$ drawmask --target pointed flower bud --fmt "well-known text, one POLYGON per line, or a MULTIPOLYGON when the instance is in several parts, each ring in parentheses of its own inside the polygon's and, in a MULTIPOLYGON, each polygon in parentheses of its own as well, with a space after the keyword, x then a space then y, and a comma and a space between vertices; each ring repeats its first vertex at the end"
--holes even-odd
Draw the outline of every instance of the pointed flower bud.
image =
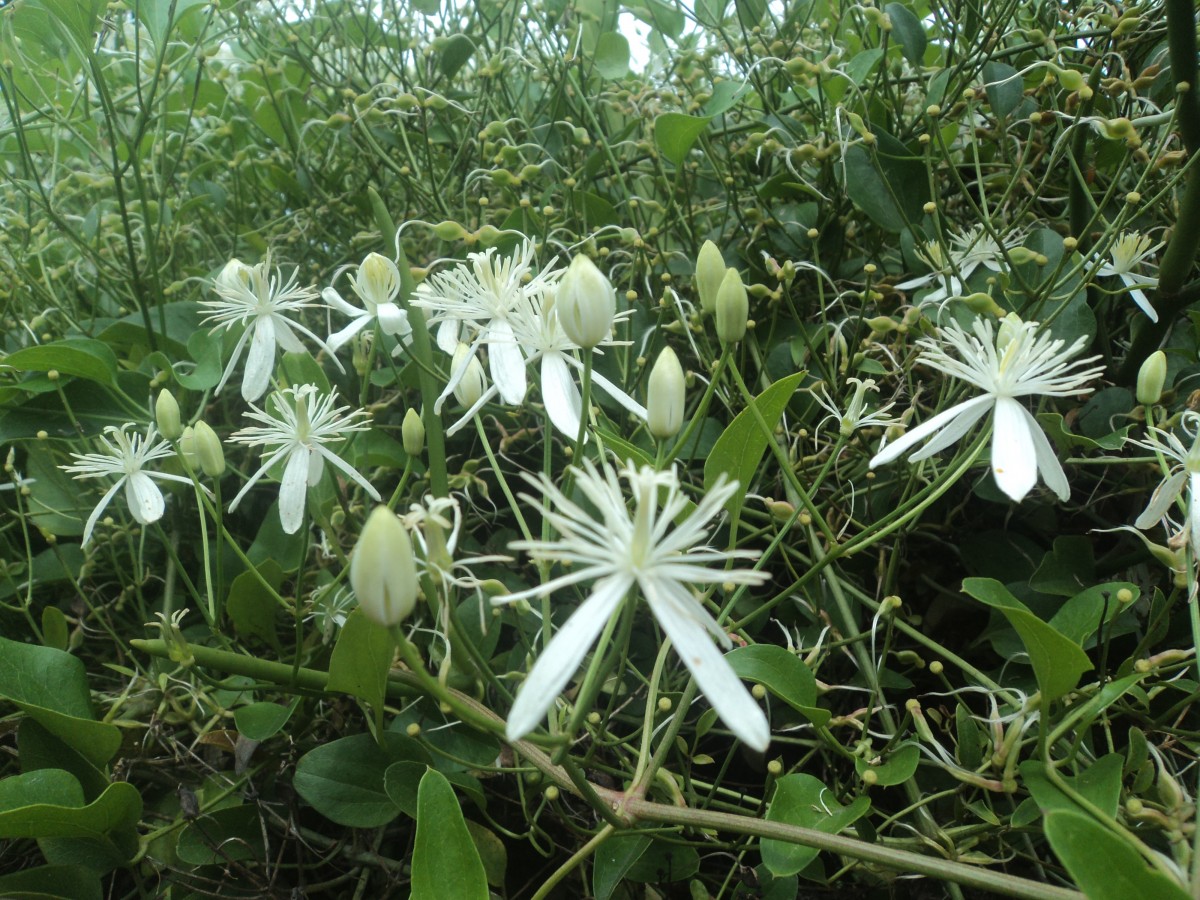
POLYGON ((730 268, 725 274, 717 294, 715 322, 718 338, 722 344, 736 343, 742 340, 746 331, 749 309, 746 289, 737 270, 730 268))
POLYGON ((187 463, 193 470, 199 468, 199 458, 196 452, 194 430, 193 426, 185 426, 182 431, 179 440, 179 450, 187 463))
POLYGON ((1146 358, 1139 370, 1136 388, 1136 396, 1138 403, 1145 405, 1153 405, 1159 402, 1161 398, 1167 373, 1167 360, 1164 351, 1158 350, 1146 358))
POLYGON ((423 452, 425 437, 425 428, 420 415, 415 409, 410 407, 406 413, 402 425, 402 443, 406 454, 411 457, 418 457, 423 452))
POLYGON ((225 472, 225 461, 221 441, 212 428, 205 421, 199 420, 193 428, 193 448, 201 470, 210 477, 219 479, 225 472))
POLYGON ((169 441, 176 441, 182 435, 182 428, 180 411, 177 401, 169 390, 163 388, 158 395, 155 405, 155 419, 158 430, 162 437, 169 441))
POLYGON ((608 337, 616 311, 616 301, 614 288, 609 280, 588 257, 581 254, 573 259, 559 285, 556 304, 560 324, 569 339, 584 349, 590 349, 608 337))
POLYGON ((408 532, 397 516, 385 506, 378 506, 373 510, 364 526, 352 556, 350 566, 350 582, 364 614, 373 621, 386 627, 397 624, 409 616, 415 606, 417 594, 417 576, 412 547, 408 532))
POLYGON ((715 313, 717 296, 721 284, 726 274, 727 268, 719 248, 710 240, 706 240, 700 249, 697 259, 695 275, 695 285, 703 312, 710 315, 715 313))
POLYGON ((684 373, 676 354, 670 347, 664 347, 649 375, 647 393, 647 423, 650 433, 658 440, 666 440, 675 436, 682 427, 686 401, 686 383, 684 373))
POLYGON ((452 363, 452 370, 456 372, 465 365, 465 371, 454 389, 454 394, 457 400, 465 407, 469 409, 480 399, 486 389, 487 381, 483 368, 478 359, 471 351, 470 345, 460 342, 455 351, 452 363))

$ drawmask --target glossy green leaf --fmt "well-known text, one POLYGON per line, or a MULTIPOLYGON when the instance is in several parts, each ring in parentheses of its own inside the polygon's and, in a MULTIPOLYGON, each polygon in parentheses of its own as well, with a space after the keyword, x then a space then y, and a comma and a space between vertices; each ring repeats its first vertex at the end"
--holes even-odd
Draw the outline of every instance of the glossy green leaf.
POLYGON ((1103 626, 1111 622, 1121 614, 1132 609, 1140 595, 1140 590, 1135 584, 1127 582, 1112 582, 1089 587, 1068 599, 1049 621, 1049 625, 1057 631, 1082 646, 1103 626), (1116 596, 1120 590, 1128 590, 1131 598, 1123 604, 1116 596))
POLYGON ((406 760, 428 763, 428 756, 418 743, 405 736, 386 731, 383 735, 384 748, 369 734, 358 734, 339 739, 318 747, 304 755, 297 764, 293 782, 295 788, 302 798, 328 819, 342 825, 366 828, 382 826, 395 818, 402 811, 389 797, 385 789, 385 772, 393 763, 406 760))
POLYGON ((232 580, 225 606, 226 612, 239 635, 256 637, 272 646, 279 646, 275 628, 275 620, 279 607, 279 601, 263 583, 263 579, 277 590, 282 583, 283 573, 278 565, 270 558, 256 566, 258 572, 244 571, 232 580))
POLYGON ((963 592, 1000 611, 1018 633, 1028 654, 1045 702, 1050 702, 1062 696, 1075 687, 1083 673, 1092 669, 1093 665, 1079 645, 1057 631, 1032 613, 997 580, 986 578, 968 578, 963 581, 963 592))
POLYGON ((733 670, 740 678, 761 684, 777 697, 817 725, 824 725, 832 715, 830 711, 816 707, 817 689, 814 676, 806 664, 794 653, 778 645, 759 644, 743 647, 737 647, 726 654, 725 658, 733 670))
POLYGON ((469 37, 463 34, 457 34, 449 37, 441 51, 440 67, 442 74, 448 78, 453 78, 471 58, 475 51, 475 44, 469 37))
POLYGON ((654 131, 656 144, 662 155, 676 166, 681 166, 692 148, 711 120, 711 116, 698 117, 679 113, 664 113, 655 118, 654 131))
POLYGON ((993 112, 998 118, 1003 119, 1019 106, 1024 98, 1024 83, 1016 69, 1008 64, 992 60, 984 64, 982 72, 987 98, 993 112))
POLYGON ((901 784, 910 779, 916 771, 920 760, 920 749, 916 743, 905 743, 884 755, 883 759, 876 765, 860 757, 855 759, 855 768, 860 777, 869 770, 874 773, 874 784, 885 787, 901 784))
POLYGON ((395 642, 390 630, 368 619, 357 606, 347 618, 339 636, 329 663, 329 678, 325 689, 332 692, 345 692, 368 704, 374 709, 382 708, 386 692, 387 678, 395 653, 395 642))
POLYGON ((1054 810, 1046 815, 1045 832, 1051 846, 1078 886, 1090 900, 1130 900, 1134 898, 1153 898, 1157 900, 1187 900, 1191 896, 1180 884, 1159 871, 1150 868, 1136 849, 1113 832, 1082 813, 1066 810, 1054 810))
POLYGON ((186 826, 179 836, 176 852, 180 860, 190 865, 223 865, 230 861, 264 860, 266 852, 262 814, 254 805, 247 804, 224 808, 202 816, 186 826))
POLYGON ((114 782, 91 804, 82 804, 82 790, 72 776, 58 770, 40 770, 0 780, 0 838, 86 838, 110 841, 120 831, 128 832, 135 827, 141 816, 142 804, 140 794, 134 786, 126 782, 114 782), (65 787, 69 778, 73 788, 65 787))
POLYGON ((418 792, 421 780, 429 767, 425 763, 412 760, 403 760, 391 764, 384 772, 384 789, 389 798, 399 810, 415 820, 418 813, 418 792))
POLYGON ((887 3, 884 9, 892 26, 891 37, 900 44, 903 55, 909 62, 918 67, 922 65, 927 44, 927 38, 920 20, 907 5, 897 2, 887 3))
POLYGON ((268 702, 258 702, 237 708, 234 712, 235 725, 240 733, 251 740, 263 742, 278 733, 289 720, 299 703, 298 698, 286 705, 268 702))
POLYGON ((879 226, 891 232, 900 232, 911 222, 920 221, 923 205, 930 197, 924 162, 896 138, 877 128, 872 128, 876 143, 870 148, 856 143, 847 147, 842 162, 835 170, 851 200, 879 226))
POLYGON ((96 872, 77 865, 49 865, 31 868, 0 876, 0 895, 11 900, 49 900, 54 897, 66 900, 103 900, 104 894, 100 877, 96 872))
POLYGON ((592 874, 592 890, 596 900, 609 900, 629 870, 648 849, 652 841, 649 835, 637 833, 615 835, 607 840, 596 850, 592 874))
MULTIPOLYGON (((837 834, 862 817, 870 809, 870 799, 860 795, 848 805, 842 805, 831 791, 820 781, 811 775, 797 773, 783 776, 777 782, 765 816, 768 821, 815 829, 830 834, 837 834)), ((760 843, 763 862, 774 875, 781 876, 798 873, 815 860, 819 853, 818 849, 772 839, 762 839, 760 843)))
POLYGON ((115 386, 118 368, 116 358, 109 346, 99 341, 87 339, 70 339, 42 344, 22 349, 10 354, 4 358, 3 365, 16 371, 37 372, 57 371, 62 375, 76 376, 109 386, 115 386))
POLYGON ((489 894, 487 878, 481 859, 465 823, 459 802, 451 785, 441 773, 429 768, 421 779, 418 790, 418 810, 415 842, 412 860, 411 897, 415 900, 440 900, 451 897, 461 900, 487 900, 489 894))
POLYGON ((207 0, 141 0, 135 7, 135 11, 155 42, 159 43, 167 37, 171 29, 181 21, 188 13, 197 8, 209 6, 207 0))
POLYGON ((57 606, 45 606, 42 611, 41 620, 43 645, 61 651, 66 651, 69 634, 69 629, 65 615, 57 606))
POLYGON ((649 847, 639 857, 625 874, 626 882, 649 883, 667 883, 680 881, 697 873, 700 865, 699 854, 694 847, 658 840, 652 840, 649 847))
MULTIPOLYGON (((746 492, 751 490, 754 477, 772 434, 765 433, 751 409, 747 408, 740 411, 718 439, 705 463, 704 472, 705 490, 711 490, 721 475, 737 480, 740 488, 726 503, 726 509, 733 517, 740 512, 746 492)), ((791 398, 805 376, 805 372, 797 372, 774 383, 755 398, 754 404, 767 428, 772 431, 779 421, 791 398)))
MULTIPOLYGON (((1093 806, 1114 819, 1118 811, 1123 775, 1123 757, 1116 753, 1110 753, 1094 761, 1077 776, 1060 773, 1059 776, 1068 789, 1076 793, 1093 806)), ((1024 760, 1019 769, 1024 783, 1043 812, 1058 810, 1067 810, 1083 813, 1087 812, 1072 797, 1048 778, 1044 763, 1037 760, 1024 760)))
POLYGON ((595 69, 606 79, 618 79, 624 77, 629 72, 630 50, 628 40, 621 34, 617 32, 604 32, 599 36, 594 55, 595 69))

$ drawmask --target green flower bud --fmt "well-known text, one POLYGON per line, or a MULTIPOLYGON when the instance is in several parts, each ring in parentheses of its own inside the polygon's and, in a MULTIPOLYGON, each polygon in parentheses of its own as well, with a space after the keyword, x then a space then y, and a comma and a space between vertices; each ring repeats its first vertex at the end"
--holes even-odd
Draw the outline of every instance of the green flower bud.
POLYGON ((179 406, 176 400, 169 390, 164 389, 159 392, 155 405, 155 416, 157 428, 163 438, 169 441, 176 441, 182 435, 182 426, 179 406))
POLYGON ((703 312, 710 315, 715 313, 717 293, 725 276, 727 268, 719 248, 710 240, 706 240, 700 249, 697 259, 695 275, 695 286, 703 312))
POLYGON ((1067 69, 1060 69, 1057 73, 1059 84, 1064 88, 1070 91, 1079 91, 1084 87, 1085 83, 1082 73, 1077 70, 1067 69))
POLYGON ((731 268, 726 272, 718 291, 716 303, 716 327, 718 338, 722 344, 737 343, 744 337, 748 320, 749 309, 746 289, 737 270, 731 268))
POLYGON ((204 421, 200 419, 193 428, 193 447, 195 456, 202 471, 211 478, 220 478, 226 469, 221 441, 211 427, 204 421))
POLYGON ((385 506, 377 506, 367 519, 353 553, 350 564, 350 582, 363 613, 371 620, 386 627, 397 624, 409 616, 416 605, 418 582, 411 541, 406 529, 397 516, 385 506))
POLYGON ((686 382, 683 370, 675 353, 670 347, 665 347, 660 354, 649 375, 647 393, 647 422, 650 433, 658 440, 666 440, 675 436, 682 426, 686 401, 686 382))
POLYGON ((560 283, 557 295, 556 305, 559 321, 568 338, 584 349, 590 349, 608 337, 616 311, 616 301, 615 292, 610 281, 589 258, 581 254, 573 259, 560 283))
POLYGON ((411 457, 418 457, 423 452, 425 437, 425 428, 420 414, 413 408, 409 408, 405 415, 402 425, 402 444, 407 455, 411 457))
POLYGON ((1136 396, 1138 403, 1145 405, 1152 405, 1160 402, 1167 372, 1167 360, 1164 351, 1158 350, 1146 358, 1139 370, 1136 388, 1136 396))
POLYGON ((199 468, 199 459, 196 451, 194 429, 192 426, 185 426, 182 431, 178 442, 180 452, 187 463, 193 470, 199 468))
POLYGON ((487 387, 487 379, 481 364, 476 356, 472 354, 470 345, 460 342, 455 351, 452 363, 452 371, 457 372, 465 364, 466 368, 454 391, 455 398, 465 407, 469 409, 480 399, 487 387))

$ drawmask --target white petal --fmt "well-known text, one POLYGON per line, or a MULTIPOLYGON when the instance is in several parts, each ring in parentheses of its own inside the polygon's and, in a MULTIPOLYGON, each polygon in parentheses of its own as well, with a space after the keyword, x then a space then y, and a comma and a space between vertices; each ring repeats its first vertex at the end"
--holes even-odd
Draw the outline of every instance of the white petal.
POLYGON ((686 589, 675 583, 650 580, 641 584, 656 617, 704 695, 730 730, 749 746, 761 752, 766 750, 770 741, 770 727, 760 707, 716 647, 704 626, 689 607, 697 603, 686 595, 686 589))
POLYGON ((1192 473, 1189 477, 1189 494, 1188 511, 1190 540, 1193 557, 1193 562, 1200 558, 1200 474, 1192 473))
POLYGON ((329 337, 327 345, 331 351, 336 352, 368 324, 372 321, 369 316, 360 314, 358 318, 354 319, 351 323, 329 337))
POLYGON ((459 329, 460 323, 455 320, 447 319, 439 325, 436 337, 439 348, 448 354, 453 356, 459 342, 459 329))
POLYGON ((598 372, 592 371, 592 386, 600 388, 627 410, 644 420, 648 417, 646 409, 613 383, 598 372))
POLYGON ((252 332, 250 329, 245 329, 242 333, 235 345, 234 350, 218 384, 213 392, 219 394, 236 368, 243 349, 252 332))
POLYGON ((407 313, 394 303, 383 303, 377 309, 377 317, 383 332, 389 335, 406 334, 411 333, 407 313))
POLYGON ((297 447, 290 452, 285 468, 279 495, 279 510, 282 527, 286 534, 294 534, 300 529, 304 514, 310 451, 302 447, 297 447))
POLYGON ((993 401, 991 395, 984 395, 961 403, 936 415, 921 425, 907 431, 904 435, 888 444, 870 461, 869 465, 872 469, 891 462, 915 444, 938 431, 957 417, 976 407, 985 407, 993 401))
POLYGON ((269 318, 263 317, 256 320, 254 327, 242 383, 242 396, 248 402, 255 402, 266 392, 274 368, 275 346, 275 330, 269 318))
POLYGON ((576 671, 608 620, 616 611, 632 583, 630 576, 619 575, 597 581, 592 593, 556 634, 537 660, 519 690, 507 721, 506 735, 509 740, 518 740, 535 728, 576 671))
POLYGON ((286 352, 293 352, 300 353, 305 352, 305 347, 292 330, 293 325, 310 336, 320 344, 320 339, 306 328, 296 323, 290 323, 281 316, 273 316, 272 320, 276 342, 286 352))
POLYGON ((1180 469, 1160 483, 1156 488, 1148 505, 1135 522, 1136 527, 1143 530, 1153 527, 1166 516, 1171 506, 1182 491, 1187 474, 1186 470, 1180 469))
POLYGON ((1145 283, 1129 275, 1122 274, 1120 277, 1121 281, 1125 283, 1134 302, 1147 316, 1153 323, 1157 323, 1160 318, 1150 303, 1144 292, 1138 286, 1145 283))
POLYGON ((350 304, 342 298, 339 292, 330 286, 323 289, 321 296, 323 300, 332 308, 348 316, 355 317, 363 315, 364 311, 350 304))
POLYGON ((964 436, 990 409, 991 403, 976 406, 963 411, 924 446, 910 456, 910 462, 918 462, 931 456, 950 446, 964 436))
POLYGON ((139 471, 129 475, 126 480, 125 490, 127 503, 134 518, 143 525, 158 521, 164 513, 165 502, 161 492, 147 473, 139 471))
MULTIPOLYGON (((361 487, 376 501, 380 501, 381 497, 377 490, 354 468, 331 451, 322 446, 318 446, 317 453, 313 454, 319 468, 322 468, 321 457, 333 465, 361 487)), ((316 481, 310 480, 309 484, 316 484, 316 481)))
POLYGON ((1037 468, 1044 482, 1062 502, 1070 499, 1070 485, 1054 450, 1041 427, 1031 413, 1022 406, 1021 411, 1026 418, 1030 428, 1030 434, 1035 450, 1037 468))
POLYGON ((488 330, 487 339, 489 366, 492 379, 498 387, 502 401, 509 405, 519 405, 523 402, 527 387, 527 382, 524 357, 515 339, 511 326, 505 321, 494 321, 488 330))
POLYGON ((116 492, 125 481, 124 477, 116 482, 103 496, 90 515, 85 525, 82 541, 82 545, 86 545, 89 541, 95 526, 99 519, 102 512, 107 506, 116 492))
POLYGON ((555 427, 573 442, 578 438, 581 421, 582 407, 581 397, 568 368, 559 353, 551 352, 543 357, 541 371, 541 390, 547 413, 555 427))
POLYGON ((992 452, 992 469, 998 487, 1013 500, 1020 502, 1035 484, 1037 476, 1037 457, 1030 429, 1028 414, 1015 399, 1008 397, 997 397, 993 421, 992 452))

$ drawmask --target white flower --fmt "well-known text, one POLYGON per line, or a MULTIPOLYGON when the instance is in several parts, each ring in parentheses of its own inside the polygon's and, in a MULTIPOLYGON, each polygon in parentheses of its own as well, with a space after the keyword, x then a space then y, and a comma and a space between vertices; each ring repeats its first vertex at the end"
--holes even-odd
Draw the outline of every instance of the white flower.
POLYGON ((401 276, 398 268, 393 261, 377 253, 370 253, 352 277, 351 288, 363 304, 362 310, 348 303, 334 287, 326 287, 321 296, 330 307, 352 317, 351 323, 328 339, 329 348, 336 352, 356 334, 374 321, 378 321, 381 330, 388 335, 400 336, 401 341, 392 352, 394 356, 403 348, 404 340, 411 332, 407 314, 396 302, 401 286, 401 276))
POLYGON ((1125 232, 1117 239, 1110 249, 1111 262, 1103 263, 1095 273, 1100 276, 1117 276, 1128 290, 1136 305, 1154 322, 1158 321, 1158 315, 1151 305, 1141 288, 1158 286, 1157 277, 1133 275, 1133 270, 1162 247, 1164 242, 1152 246, 1152 237, 1134 232, 1125 232))
POLYGON ((308 336, 323 349, 330 350, 321 339, 303 325, 290 320, 283 314, 298 311, 311 305, 316 296, 312 287, 298 287, 296 271, 285 283, 277 267, 272 275, 270 254, 256 266, 247 266, 236 259, 229 262, 214 281, 214 288, 221 299, 201 301, 201 305, 213 311, 203 321, 216 321, 213 331, 232 328, 236 323, 246 326, 216 389, 219 394, 237 365, 248 339, 250 343, 242 385, 242 396, 248 403, 259 399, 267 390, 273 370, 277 344, 289 352, 304 352, 304 346, 296 336, 294 329, 308 336))
MULTIPOLYGON (((412 306, 432 311, 429 323, 438 325, 436 342, 444 352, 453 356, 460 341, 469 344, 471 360, 482 345, 487 347, 491 378, 505 403, 515 405, 522 403, 527 386, 524 360, 520 346, 513 334, 510 315, 524 301, 535 298, 539 301, 543 292, 557 283, 563 271, 549 268, 533 273, 534 244, 527 240, 513 256, 498 256, 494 248, 468 255, 468 263, 435 274, 417 287, 412 306)), ((467 369, 468 360, 454 364, 447 386, 435 403, 435 413, 440 413, 442 404, 454 391, 467 369)))
POLYGON ((1200 560, 1200 414, 1188 411, 1183 414, 1181 428, 1191 439, 1191 447, 1186 447, 1177 434, 1151 426, 1147 440, 1131 440, 1135 445, 1170 458, 1175 463, 1168 474, 1155 490, 1148 505, 1135 522, 1137 529, 1147 530, 1163 520, 1174 527, 1169 514, 1175 502, 1186 489, 1187 495, 1187 518, 1185 530, 1194 560, 1200 560))
POLYGON ((942 412, 886 446, 870 462, 871 468, 891 462, 921 440, 936 435, 927 445, 909 458, 913 462, 925 459, 956 442, 981 418, 994 408, 991 465, 998 487, 1013 500, 1020 501, 1036 483, 1038 473, 1061 500, 1069 498, 1069 484, 1048 440, 1033 416, 1015 398, 1025 396, 1070 396, 1091 392, 1083 385, 1100 374, 1103 367, 1079 368, 1100 358, 1095 356, 1068 363, 1087 344, 1087 337, 1078 337, 1070 347, 1046 333, 1038 334, 1038 324, 1010 316, 1001 323, 998 340, 991 322, 979 319, 973 323, 974 336, 967 334, 956 322, 942 330, 943 342, 957 352, 958 359, 948 354, 942 343, 929 339, 920 340, 922 363, 975 386, 986 392, 942 412))
POLYGON ((935 271, 894 285, 901 291, 923 286, 935 280, 941 280, 941 286, 924 297, 920 305, 933 304, 962 295, 964 284, 978 267, 982 266, 997 273, 1001 271, 1005 249, 1014 245, 1019 240, 1016 236, 1006 240, 1002 247, 991 235, 981 223, 963 232, 949 235, 950 246, 946 252, 938 241, 925 242, 923 249, 918 251, 935 271))
POLYGON ((136 521, 144 525, 158 521, 164 513, 165 501, 153 478, 192 484, 191 479, 179 475, 144 471, 144 466, 149 462, 174 455, 167 441, 158 440, 154 424, 149 425, 145 437, 126 432, 135 426, 129 422, 120 428, 109 426, 104 430, 112 439, 100 436, 96 438, 103 446, 105 452, 90 454, 71 454, 79 463, 59 467, 79 479, 112 475, 120 477, 104 495, 89 517, 85 525, 82 543, 87 544, 101 514, 119 488, 124 484, 127 504, 136 521))
POLYGON ((838 408, 836 403, 829 393, 825 384, 821 384, 821 396, 814 394, 814 399, 829 413, 820 424, 832 418, 838 423, 839 432, 842 437, 850 437, 856 430, 873 426, 886 427, 896 424, 896 420, 886 414, 894 406, 894 402, 889 402, 877 410, 867 412, 866 401, 866 391, 879 391, 873 379, 862 380, 856 377, 848 377, 847 381, 855 386, 853 395, 844 412, 838 408))
POLYGON ((253 406, 246 416, 264 424, 245 428, 231 436, 230 440, 250 445, 272 448, 264 457, 263 464, 228 506, 231 513, 252 487, 276 464, 286 460, 282 477, 279 498, 280 519, 285 533, 292 534, 299 530, 303 519, 307 486, 318 484, 327 462, 364 489, 373 500, 381 501, 380 495, 356 470, 323 445, 342 440, 348 433, 366 430, 368 414, 362 410, 349 411, 349 407, 333 408, 337 397, 336 390, 322 396, 317 385, 307 384, 276 391, 266 405, 274 412, 268 412, 253 406))
POLYGON ((671 527, 690 505, 673 469, 664 473, 631 464, 618 472, 606 464, 599 469, 587 459, 583 469, 573 468, 576 486, 598 510, 599 520, 572 501, 544 476, 531 480, 545 498, 523 497, 544 513, 559 534, 559 540, 516 541, 509 546, 527 551, 533 559, 570 563, 568 573, 527 591, 497 599, 501 602, 551 594, 580 582, 596 579, 591 593, 541 653, 518 692, 508 720, 507 736, 514 741, 534 729, 569 681, 602 630, 635 585, 705 695, 728 727, 752 748, 765 751, 770 739, 769 725, 762 711, 712 642, 713 636, 726 648, 732 642, 692 592, 690 584, 761 584, 769 578, 765 572, 720 568, 732 557, 749 558, 755 553, 717 551, 702 545, 708 536, 708 525, 739 485, 722 479, 677 526, 671 527), (634 510, 630 513, 620 480, 627 482, 634 499, 634 510))

